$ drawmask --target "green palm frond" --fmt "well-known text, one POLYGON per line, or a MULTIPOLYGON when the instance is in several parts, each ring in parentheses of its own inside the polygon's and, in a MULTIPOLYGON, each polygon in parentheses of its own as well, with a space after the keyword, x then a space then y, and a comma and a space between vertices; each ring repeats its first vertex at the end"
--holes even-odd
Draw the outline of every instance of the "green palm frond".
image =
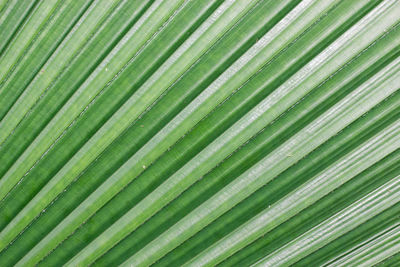
POLYGON ((0 0, 0 266, 321 266, 400 266, 400 0, 31 0, 0 0))

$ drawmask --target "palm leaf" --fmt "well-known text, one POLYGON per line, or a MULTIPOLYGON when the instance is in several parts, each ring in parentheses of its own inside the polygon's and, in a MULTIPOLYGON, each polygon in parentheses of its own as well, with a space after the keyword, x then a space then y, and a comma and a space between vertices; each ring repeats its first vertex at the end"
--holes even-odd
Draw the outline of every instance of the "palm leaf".
POLYGON ((397 265, 400 255, 400 53, 400 3, 396 0, 291 0, 283 1, 261 0, 66 0, 0 1, 0 258, 1 266, 150 266, 289 266, 348 266, 397 265))

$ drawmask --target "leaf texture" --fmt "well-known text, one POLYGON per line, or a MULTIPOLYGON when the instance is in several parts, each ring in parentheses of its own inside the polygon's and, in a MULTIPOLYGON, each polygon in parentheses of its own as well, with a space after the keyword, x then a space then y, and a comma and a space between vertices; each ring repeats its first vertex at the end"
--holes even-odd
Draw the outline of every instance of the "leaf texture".
POLYGON ((339 266, 397 266, 400 262, 400 3, 396 0, 291 0, 283 1, 261 0, 95 0, 35 1, 9 0, 0 2, 0 222, 0 266, 9 266, 339 266))

